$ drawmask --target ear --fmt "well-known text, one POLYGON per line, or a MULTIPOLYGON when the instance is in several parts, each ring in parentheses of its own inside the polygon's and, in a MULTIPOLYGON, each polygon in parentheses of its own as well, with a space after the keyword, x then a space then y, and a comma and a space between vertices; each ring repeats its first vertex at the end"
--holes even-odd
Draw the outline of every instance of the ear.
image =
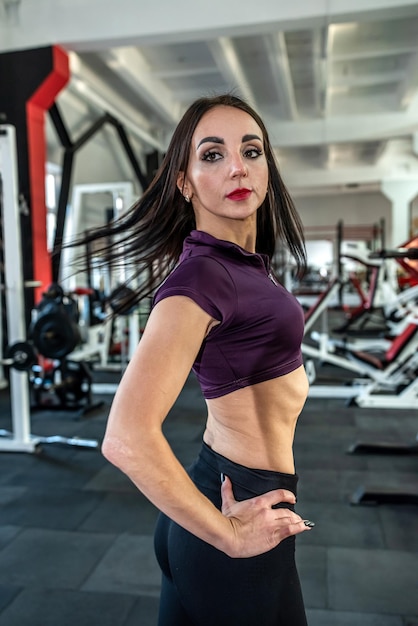
POLYGON ((187 182, 187 178, 185 174, 185 172, 179 172, 177 179, 177 186, 180 192, 183 196, 191 196, 191 191, 187 182))
POLYGON ((184 172, 179 172, 178 176, 177 177, 177 186, 181 194, 184 194, 184 190, 185 174, 184 172))

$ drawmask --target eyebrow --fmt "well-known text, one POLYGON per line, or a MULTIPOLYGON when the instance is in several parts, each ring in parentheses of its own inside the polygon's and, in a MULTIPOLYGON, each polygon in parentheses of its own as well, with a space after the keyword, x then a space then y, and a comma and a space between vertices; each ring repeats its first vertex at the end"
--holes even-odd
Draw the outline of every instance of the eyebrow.
MULTIPOLYGON (((214 136, 209 136, 204 138, 199 142, 197 147, 199 148, 202 144, 207 142, 212 143, 225 144, 224 140, 220 137, 214 136)), ((253 134, 247 134, 242 137, 242 142, 244 143, 255 139, 261 141, 263 140, 257 135, 253 134)))

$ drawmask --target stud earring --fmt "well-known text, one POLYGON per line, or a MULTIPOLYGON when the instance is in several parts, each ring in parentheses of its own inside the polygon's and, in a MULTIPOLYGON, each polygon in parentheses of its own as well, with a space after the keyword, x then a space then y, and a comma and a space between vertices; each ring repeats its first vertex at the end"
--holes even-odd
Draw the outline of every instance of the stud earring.
POLYGON ((190 197, 186 194, 184 197, 185 200, 188 204, 190 201, 190 197))

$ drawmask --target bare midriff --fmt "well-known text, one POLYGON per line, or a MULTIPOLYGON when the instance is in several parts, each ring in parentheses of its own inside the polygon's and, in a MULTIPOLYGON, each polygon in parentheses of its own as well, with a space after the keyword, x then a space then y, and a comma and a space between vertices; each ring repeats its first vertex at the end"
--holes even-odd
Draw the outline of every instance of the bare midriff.
POLYGON ((271 470, 291 474, 295 472, 293 453, 293 442, 297 420, 306 400, 309 387, 304 367, 302 366, 289 374, 247 387, 238 390, 219 398, 207 400, 208 418, 203 440, 216 452, 239 464, 252 468, 271 470))

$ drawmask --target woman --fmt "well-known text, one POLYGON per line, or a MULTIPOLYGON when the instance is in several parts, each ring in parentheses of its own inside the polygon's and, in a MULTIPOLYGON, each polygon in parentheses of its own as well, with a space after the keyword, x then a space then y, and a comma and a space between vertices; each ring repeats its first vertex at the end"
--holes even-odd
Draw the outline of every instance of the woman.
MULTIPOLYGON (((150 291, 165 276, 155 294, 153 308, 140 343, 127 368, 114 399, 103 444, 104 457, 121 469, 161 511, 155 539, 157 557, 163 572, 159 626, 239 626, 304 626, 306 621, 294 557, 294 536, 313 525, 295 513, 296 477, 292 449, 296 421, 306 399, 308 387, 300 350, 303 328, 302 310, 294 298, 276 281, 269 269, 277 240, 291 251, 300 270, 304 265, 305 255, 300 221, 278 172, 264 124, 256 113, 239 98, 228 95, 200 99, 190 107, 176 129, 161 168, 147 191, 124 219, 113 226, 113 232, 123 239, 126 257, 137 264, 138 272, 151 263, 155 270, 136 297, 150 291), (187 472, 178 462, 162 432, 162 425, 193 367, 207 402, 208 417, 200 456, 187 472)), ((109 234, 104 230, 91 236, 109 234)))

